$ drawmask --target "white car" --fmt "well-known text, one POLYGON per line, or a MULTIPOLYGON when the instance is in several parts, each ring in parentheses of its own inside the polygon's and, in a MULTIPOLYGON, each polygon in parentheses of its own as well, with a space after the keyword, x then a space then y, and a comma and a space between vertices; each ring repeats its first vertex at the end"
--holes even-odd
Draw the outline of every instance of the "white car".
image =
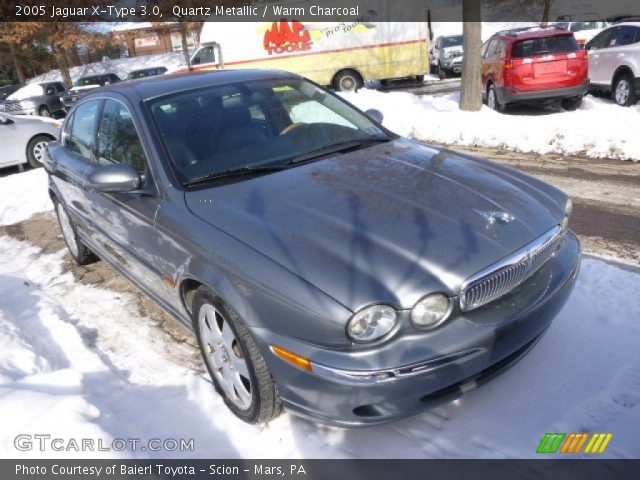
POLYGON ((0 113, 0 168, 18 165, 22 169, 23 164, 27 163, 32 168, 41 166, 45 147, 47 143, 58 138, 61 122, 49 119, 27 116, 16 116, 0 113))
POLYGON ((599 33, 607 26, 607 22, 603 20, 593 20, 595 21, 578 22, 562 21, 553 23, 552 26, 573 32, 576 40, 580 46, 583 46, 599 33))
POLYGON ((591 87, 611 94, 613 101, 622 106, 627 106, 635 104, 640 93, 640 22, 626 22, 614 25, 604 30, 590 41, 585 47, 589 52, 589 74, 591 87))

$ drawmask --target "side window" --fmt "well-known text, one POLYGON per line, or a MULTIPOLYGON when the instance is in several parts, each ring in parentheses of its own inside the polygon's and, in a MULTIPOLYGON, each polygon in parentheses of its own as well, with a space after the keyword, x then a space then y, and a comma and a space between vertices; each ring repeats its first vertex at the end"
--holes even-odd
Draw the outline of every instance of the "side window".
POLYGON ((131 165, 141 174, 145 173, 146 158, 131 115, 128 109, 122 104, 113 100, 106 100, 103 111, 98 132, 98 164, 104 165, 121 163, 131 165))
POLYGON ((493 56, 495 58, 503 58, 505 54, 506 47, 506 43, 502 40, 498 40, 496 44, 493 56))
POLYGON ((200 64, 211 63, 215 62, 215 57, 214 50, 212 46, 206 47, 200 49, 195 56, 193 60, 193 64, 200 64))
POLYGON ((97 100, 87 102, 80 105, 74 111, 70 134, 65 139, 65 147, 71 151, 91 161, 94 147, 94 142, 95 132, 99 108, 101 101, 97 100))
POLYGON ((598 50, 597 49, 605 48, 607 41, 611 34, 614 29, 609 29, 603 31, 598 34, 590 41, 588 45, 588 49, 598 50))
POLYGON ((612 29, 610 35, 605 41, 605 43, 604 48, 608 48, 612 47, 617 46, 617 43, 618 35, 620 32, 620 27, 619 27, 612 29))
POLYGON ((493 58, 493 51, 495 50, 496 44, 498 40, 494 38, 489 40, 487 45, 485 49, 484 56, 483 58, 489 59, 493 58))
POLYGON ((64 126, 61 137, 61 142, 64 147, 69 148, 69 141, 71 134, 73 123, 75 116, 75 111, 71 115, 66 118, 64 126))
POLYGON ((636 40, 636 28, 629 26, 621 26, 616 37, 615 46, 623 46, 633 44, 636 40))

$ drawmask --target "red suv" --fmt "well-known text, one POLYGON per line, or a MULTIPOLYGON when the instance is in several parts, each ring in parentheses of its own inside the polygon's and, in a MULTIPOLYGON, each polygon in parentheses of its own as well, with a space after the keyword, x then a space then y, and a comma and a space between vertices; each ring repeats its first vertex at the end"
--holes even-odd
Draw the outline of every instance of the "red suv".
POLYGON ((571 32, 554 28, 536 28, 508 30, 495 33, 482 47, 482 71, 483 97, 491 108, 500 111, 508 104, 532 100, 561 99, 563 108, 575 111, 580 105, 589 85, 588 72, 588 53, 581 49, 571 32))

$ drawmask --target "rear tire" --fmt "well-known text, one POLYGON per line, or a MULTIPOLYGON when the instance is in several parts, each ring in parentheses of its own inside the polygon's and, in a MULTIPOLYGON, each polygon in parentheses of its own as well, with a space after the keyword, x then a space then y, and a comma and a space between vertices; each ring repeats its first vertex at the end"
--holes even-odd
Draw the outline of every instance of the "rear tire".
POLYGON ((192 318, 194 329, 205 365, 212 379, 216 391, 220 394, 228 408, 240 419, 250 424, 260 424, 267 423, 281 413, 282 405, 276 385, 258 348, 248 330, 240 318, 206 287, 200 287, 195 293, 192 304, 192 318))
POLYGON ((27 148, 27 157, 28 163, 31 168, 37 168, 42 167, 42 162, 44 153, 47 143, 53 141, 53 138, 46 135, 38 135, 29 141, 27 148))
POLYGON ((487 88, 487 92, 486 96, 487 100, 487 105, 493 110, 499 112, 503 112, 505 107, 499 102, 494 85, 491 82, 487 88))
POLYGON ((568 111, 574 111, 578 109, 579 109, 582 104, 583 98, 582 96, 578 97, 562 99, 561 104, 562 108, 568 111))
POLYGON ((362 77, 357 71, 350 69, 340 70, 333 78, 332 85, 335 91, 343 91, 354 92, 361 88, 364 84, 364 81, 362 77))
POLYGON ((74 260, 79 265, 85 265, 96 262, 99 258, 85 245, 79 237, 74 223, 72 221, 63 205, 58 201, 54 199, 54 204, 60 227, 66 244, 70 254, 74 260))
POLYGON ((634 79, 632 75, 628 73, 622 73, 615 80, 612 91, 612 100, 621 106, 629 106, 633 105, 638 101, 634 87, 634 79))

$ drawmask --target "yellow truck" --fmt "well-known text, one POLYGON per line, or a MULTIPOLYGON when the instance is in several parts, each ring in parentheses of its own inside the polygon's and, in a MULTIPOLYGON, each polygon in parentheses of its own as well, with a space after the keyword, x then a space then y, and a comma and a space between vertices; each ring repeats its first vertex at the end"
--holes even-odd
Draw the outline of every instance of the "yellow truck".
POLYGON ((427 22, 357 22, 344 23, 287 21, 283 20, 274 22, 205 22, 200 35, 200 46, 191 57, 192 70, 211 70, 223 68, 269 68, 285 70, 300 74, 322 85, 329 85, 339 91, 352 91, 361 87, 365 81, 413 77, 421 81, 429 70, 427 22))

